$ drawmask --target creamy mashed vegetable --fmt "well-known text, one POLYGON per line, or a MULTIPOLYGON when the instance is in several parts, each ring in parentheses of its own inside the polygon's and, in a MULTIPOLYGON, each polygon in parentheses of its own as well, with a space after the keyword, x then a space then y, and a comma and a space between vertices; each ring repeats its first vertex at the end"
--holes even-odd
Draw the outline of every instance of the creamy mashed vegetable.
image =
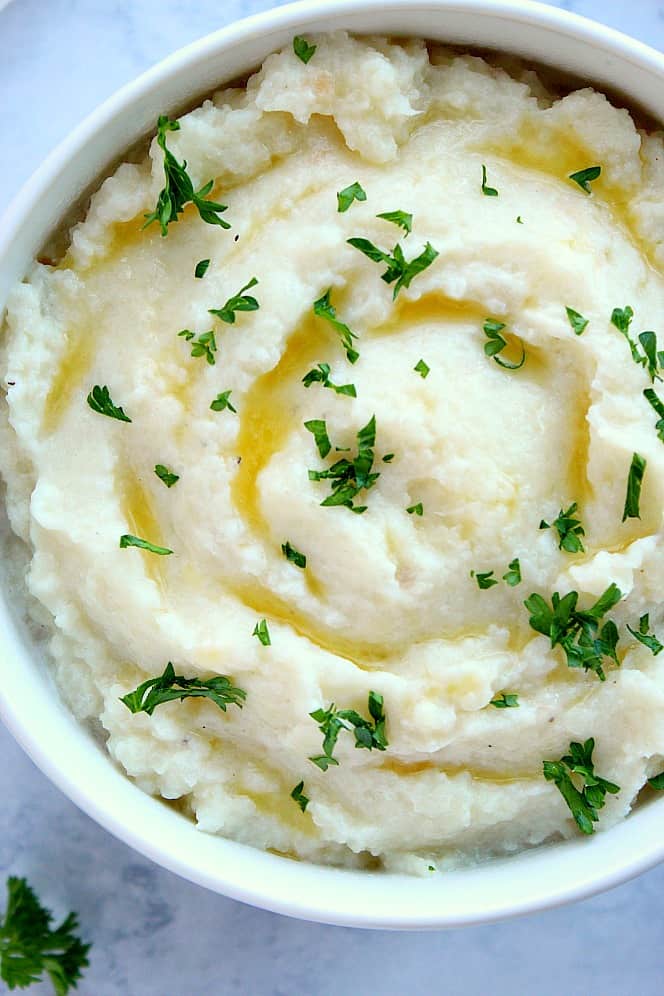
POLYGON ((28 590, 48 612, 57 684, 78 718, 102 721, 110 754, 145 791, 179 802, 203 830, 310 860, 421 871, 578 833, 570 809, 542 767, 592 736, 596 772, 621 788, 607 795, 596 827, 609 827, 627 813, 647 778, 661 771, 664 752, 664 660, 626 628, 664 636, 661 607, 664 431, 643 389, 653 388, 646 364, 635 362, 612 310, 633 308, 630 334, 641 357, 640 331, 660 329, 664 303, 664 151, 661 137, 638 131, 630 115, 588 88, 557 100, 531 72, 427 47, 337 35, 309 39, 317 48, 306 64, 289 48, 270 57, 244 88, 221 90, 167 133, 168 147, 199 189, 210 179, 231 229, 205 223, 191 204, 163 238, 156 223, 140 230, 164 183, 163 152, 155 140, 145 161, 123 165, 101 185, 59 265, 38 264, 10 298, 2 365, 8 395, 1 458, 13 528, 30 547, 28 590), (590 607, 613 583, 623 596, 600 620, 617 625, 616 665, 609 631, 600 654, 605 675, 568 666, 564 650, 531 626, 525 598, 578 592, 578 606, 590 607), (226 675, 247 695, 242 708, 193 697, 133 714, 120 699, 169 663, 188 679, 226 675), (320 505, 334 485, 307 475, 357 455, 357 434, 375 415, 374 482, 354 499, 366 512, 320 505), (353 709, 368 722, 369 692, 383 697, 386 749, 357 749, 353 728, 341 731, 326 772, 309 759, 324 753, 315 709, 353 709), (385 268, 346 241, 365 238, 390 256, 398 242, 408 262, 430 246, 439 254, 393 298, 394 286, 380 279, 385 268), (350 364, 334 325, 311 309, 327 293, 337 316, 356 336, 357 363, 350 364), (557 528, 539 529, 575 502, 583 534, 561 550, 557 528), (236 312, 234 325, 213 314, 253 278, 257 309, 236 312), (105 416, 85 402, 94 385, 104 386, 131 423, 105 416), (640 493, 622 521, 634 453, 646 462, 640 493), (353 384, 356 396, 302 380, 322 362, 334 386, 353 384), (322 458, 306 421, 324 420, 333 451, 322 458), (337 194, 357 181, 367 196, 339 212, 337 194), (173 551, 164 555, 118 544, 126 533, 173 551), (568 176, 596 165, 602 172, 585 190, 568 176), (191 349, 208 330, 215 333, 211 361, 191 349), (412 213, 412 233, 377 214, 412 213), (168 488, 153 470, 158 464, 180 478, 168 488), (307 558, 303 568, 282 553, 286 543, 307 558), (484 352, 497 333, 507 344, 495 357, 484 352), (566 308, 578 313, 588 325, 576 335, 566 308), (502 580, 517 559, 521 583, 502 580), (270 645, 253 634, 265 618, 270 645), (502 696, 517 696, 518 707, 498 708, 502 696), (301 781, 306 810, 290 795, 301 781), (202 279, 193 274, 202 259, 211 261, 202 279))

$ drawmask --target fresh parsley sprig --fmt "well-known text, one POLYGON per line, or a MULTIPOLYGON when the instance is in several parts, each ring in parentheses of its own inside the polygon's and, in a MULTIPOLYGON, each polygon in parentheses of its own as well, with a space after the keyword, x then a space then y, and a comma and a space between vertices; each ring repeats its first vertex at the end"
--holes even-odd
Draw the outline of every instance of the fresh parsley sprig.
POLYGON ((572 503, 567 510, 560 509, 558 517, 550 524, 544 520, 540 521, 539 530, 554 528, 558 532, 559 540, 559 548, 571 553, 586 552, 581 537, 586 535, 580 519, 574 517, 578 507, 577 503, 572 503))
MULTIPOLYGON (((356 506, 353 501, 361 491, 367 491, 374 486, 381 473, 373 470, 376 429, 375 416, 372 416, 368 423, 357 432, 358 453, 353 459, 341 458, 329 468, 323 471, 308 470, 309 480, 316 481, 329 480, 332 490, 331 494, 320 503, 323 507, 344 506, 361 515, 367 509, 366 505, 356 506)), ((312 420, 304 425, 314 436, 320 454, 323 459, 331 451, 331 445, 324 420, 312 420)))
POLYGON ((408 261, 405 257, 400 245, 396 244, 390 254, 380 249, 367 239, 356 237, 347 240, 348 244, 359 250, 372 261, 386 265, 387 268, 380 278, 388 284, 395 283, 393 294, 393 301, 403 288, 408 288, 414 278, 429 267, 440 254, 428 241, 423 251, 419 255, 408 261))
POLYGON ((167 548, 156 545, 136 536, 129 534, 123 534, 120 538, 120 548, 125 548, 134 547, 162 556, 170 555, 174 552, 167 548))
POLYGON ((593 824, 599 820, 598 812, 605 804, 606 794, 617 794, 620 790, 619 786, 601 777, 595 773, 592 756, 595 745, 594 738, 589 738, 583 744, 576 742, 570 743, 570 753, 564 756, 558 761, 543 761, 543 772, 545 779, 554 783, 562 795, 579 829, 587 836, 595 832, 593 824))
POLYGON ((116 406, 111 399, 108 387, 104 386, 95 385, 87 397, 87 403, 92 410, 98 413, 124 422, 131 423, 132 419, 127 416, 122 407, 116 406))
POLYGON ((362 202, 366 201, 367 197, 366 193, 360 183, 356 181, 337 193, 337 206, 338 213, 343 213, 347 211, 354 201, 362 202))
POLYGON ((212 179, 196 192, 186 169, 187 165, 186 160, 180 163, 166 146, 167 132, 180 130, 180 123, 161 114, 157 126, 158 132, 157 141, 164 154, 165 185, 159 194, 155 210, 145 216, 144 230, 155 221, 159 222, 162 238, 168 234, 168 226, 177 221, 187 203, 193 203, 203 221, 227 229, 232 226, 219 216, 227 210, 228 206, 206 199, 214 184, 212 179))
POLYGON ((640 617, 638 630, 633 629, 628 623, 627 628, 632 635, 642 644, 652 651, 653 656, 657 656, 664 648, 654 632, 650 634, 649 612, 640 617))
POLYGON ((334 390, 338 394, 353 397, 357 396, 355 385, 351 384, 340 385, 334 384, 330 378, 330 366, 326 363, 318 363, 316 368, 309 371, 302 379, 305 388, 309 388, 313 383, 319 383, 324 387, 334 390))
POLYGON ((622 308, 615 308, 612 313, 611 322, 625 338, 629 346, 632 358, 635 363, 645 368, 653 383, 657 380, 663 380, 657 370, 664 368, 664 351, 659 351, 657 345, 657 338, 655 333, 651 331, 645 331, 639 334, 638 339, 643 352, 640 352, 639 347, 630 334, 630 328, 634 315, 633 309, 629 305, 622 308))
POLYGON ((235 324, 236 320, 236 312, 252 312, 258 310, 260 306, 258 301, 254 296, 245 294, 245 292, 258 284, 258 279, 254 277, 241 288, 239 292, 228 299, 221 309, 208 309, 209 313, 215 316, 227 324, 235 324))
POLYGON ((335 330, 338 334, 345 351, 347 358, 351 364, 355 363, 359 357, 359 352, 353 347, 353 340, 358 338, 356 334, 344 323, 337 316, 335 307, 330 303, 331 289, 330 287, 323 296, 314 302, 313 309, 314 315, 327 321, 335 330))
POLYGON ((233 413, 237 413, 237 410, 231 402, 230 397, 233 391, 229 389, 218 394, 216 398, 210 403, 210 410, 217 412, 228 410, 233 413))
POLYGON ((133 691, 119 699, 133 713, 144 712, 151 716, 156 707, 164 703, 175 700, 182 701, 186 698, 207 698, 225 712, 229 704, 237 705, 240 709, 246 697, 245 691, 233 685, 230 678, 223 675, 204 680, 197 678, 187 678, 175 674, 173 665, 169 661, 162 675, 149 679, 142 683, 133 691))
POLYGON ((514 587, 521 583, 522 579, 520 563, 519 558, 515 558, 509 563, 507 572, 501 577, 510 587, 514 587))
POLYGON ((308 758, 323 771, 327 771, 329 766, 335 766, 339 763, 333 754, 341 730, 354 730, 356 748, 384 751, 389 745, 385 731, 386 717, 384 711, 383 696, 371 690, 368 696, 368 710, 370 718, 366 719, 354 710, 336 710, 334 702, 327 710, 320 708, 309 714, 319 725, 319 729, 323 736, 323 754, 308 758))
POLYGON ((84 968, 90 964, 87 955, 91 945, 83 943, 76 934, 79 925, 76 913, 69 913, 59 926, 52 930, 53 914, 42 905, 26 879, 12 876, 7 879, 7 903, 4 916, 0 922, 0 976, 10 990, 27 988, 48 975, 58 996, 65 996, 72 989, 76 989, 84 968))
POLYGON ((412 214, 401 210, 379 213, 376 217, 380 219, 385 220, 403 229, 406 234, 405 237, 412 232, 412 224, 413 218, 412 214))
POLYGON ((184 329, 176 334, 191 343, 191 356, 195 358, 204 356, 209 365, 215 365, 216 360, 214 355, 217 351, 216 339, 214 329, 201 334, 195 339, 195 333, 187 329, 184 329))
POLYGON ((524 365, 526 357, 525 348, 520 340, 522 354, 518 363, 514 363, 500 358, 498 354, 504 350, 507 346, 507 340, 500 334, 506 327, 505 323, 496 320, 492 318, 487 318, 484 323, 483 330, 488 340, 484 345, 484 351, 486 355, 494 360, 497 364, 506 369, 513 370, 518 370, 524 365))

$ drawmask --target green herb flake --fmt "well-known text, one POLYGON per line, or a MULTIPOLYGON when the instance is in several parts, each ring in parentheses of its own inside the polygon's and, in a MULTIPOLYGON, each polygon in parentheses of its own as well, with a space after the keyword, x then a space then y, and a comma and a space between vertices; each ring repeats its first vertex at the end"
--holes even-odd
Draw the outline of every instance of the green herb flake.
POLYGON ((327 432, 326 421, 321 419, 313 419, 304 423, 304 427, 313 435, 320 457, 324 458, 331 452, 332 445, 327 432))
POLYGON ((643 479, 648 461, 637 453, 634 453, 629 471, 626 492, 626 497, 622 519, 623 523, 627 518, 640 518, 640 499, 643 479))
POLYGON ((217 350, 215 335, 214 331, 211 330, 201 334, 196 338, 194 333, 187 329, 184 329, 177 333, 178 337, 181 337, 191 344, 191 356, 195 358, 204 356, 209 365, 215 365, 215 354, 217 350))
POLYGON ((139 685, 135 690, 119 699, 133 713, 144 712, 151 716, 156 707, 169 701, 178 700, 182 701, 186 698, 207 698, 225 712, 227 705, 232 704, 241 708, 246 696, 245 691, 233 685, 230 678, 226 676, 216 676, 210 679, 187 678, 175 674, 173 664, 169 662, 161 676, 149 679, 139 685))
POLYGON ((156 475, 165 485, 169 489, 176 484, 180 477, 171 471, 165 466, 160 464, 156 464, 154 470, 156 475))
POLYGON ((502 709, 519 707, 518 694, 508 693, 503 692, 495 698, 491 700, 490 704, 496 708, 502 709))
POLYGON ((109 390, 107 386, 103 386, 95 385, 87 397, 87 403, 92 410, 98 413, 124 422, 131 423, 132 419, 127 416, 122 408, 115 406, 110 396, 109 390))
POLYGON ((300 36, 295 36, 293 40, 293 49, 295 54, 304 64, 308 63, 315 53, 317 46, 315 45, 310 45, 304 37, 300 36))
POLYGON ((304 781, 302 780, 294 787, 289 796, 296 802, 303 813, 305 812, 309 802, 309 798, 305 796, 303 792, 304 788, 304 781))
POLYGON ((309 371, 302 379, 305 388, 309 388, 313 383, 320 383, 323 387, 331 389, 338 394, 348 396, 355 398, 357 396, 355 384, 335 385, 330 378, 330 366, 326 363, 318 363, 316 368, 309 371))
MULTIPOLYGON (((368 423, 357 432, 358 454, 353 459, 341 458, 324 471, 308 470, 309 480, 316 481, 329 480, 333 492, 320 503, 324 507, 343 506, 360 515, 367 509, 366 505, 355 505, 354 500, 361 491, 371 489, 380 476, 380 472, 373 471, 374 452, 376 429, 375 416, 372 416, 368 423)), ((314 436, 322 458, 329 453, 331 446, 323 419, 304 424, 314 436), (323 450, 318 441, 319 436, 323 441, 323 450), (325 428, 325 438, 321 435, 325 428), (309 428, 310 424, 316 428, 309 428)))
POLYGON ((228 390, 218 394, 216 398, 212 402, 209 409, 216 412, 220 412, 227 409, 233 413, 237 413, 237 409, 233 405, 230 400, 232 390, 228 390))
POLYGON ((568 178, 578 185, 587 195, 592 193, 590 184, 600 177, 602 170, 601 166, 592 166, 570 174, 568 178))
POLYGON ((420 359, 414 367, 414 371, 418 372, 423 379, 427 377, 430 371, 429 367, 423 359, 420 359))
POLYGON ((657 371, 664 366, 664 351, 658 351, 656 334, 651 331, 645 331, 639 334, 639 344, 630 335, 630 326, 634 316, 633 310, 629 305, 624 308, 615 308, 612 313, 611 322, 621 333, 625 338, 629 346, 632 358, 636 364, 644 367, 649 375, 652 382, 663 379, 657 371), (643 353, 639 350, 640 343, 643 353))
POLYGON ((586 552, 581 538, 586 534, 580 520, 574 517, 578 508, 577 503, 572 503, 567 510, 560 509, 558 518, 551 524, 542 519, 539 526, 540 530, 555 528, 559 537, 559 548, 570 553, 586 552))
POLYGON ((155 211, 145 215, 144 229, 155 221, 159 222, 162 238, 168 234, 168 225, 178 221, 179 215, 183 213, 186 204, 193 203, 202 221, 228 229, 232 226, 219 215, 227 210, 227 206, 215 202, 206 198, 214 186, 212 179, 196 192, 186 169, 186 161, 180 163, 168 149, 166 143, 167 132, 180 130, 180 123, 163 115, 158 118, 158 134, 157 141, 164 154, 165 185, 159 194, 155 211))
POLYGON ((517 216, 516 222, 519 224, 523 225, 524 224, 523 220, 521 216, 517 216))
POLYGON ((120 538, 119 545, 122 549, 131 547, 135 547, 160 556, 172 555, 173 551, 167 548, 156 545, 138 537, 128 534, 123 534, 120 538))
POLYGON ((387 453, 389 454, 385 454, 382 458, 383 463, 391 463, 396 455, 393 453, 387 453))
POLYGON ((202 279, 206 274, 210 264, 211 260, 209 258, 200 260, 196 265, 194 275, 196 279, 202 279))
POLYGON ((419 503, 412 505, 406 509, 408 514, 414 514, 418 516, 423 516, 423 503, 419 501, 419 503))
POLYGON ((352 344, 352 339, 357 339, 357 335, 343 322, 337 318, 336 311, 330 300, 331 287, 321 298, 314 302, 313 309, 314 315, 329 322, 338 334, 346 353, 347 358, 352 365, 359 359, 359 354, 354 348, 352 344))
POLYGON ((257 278, 253 277, 248 283, 243 286, 237 294, 229 298, 221 309, 208 309, 208 312, 227 324, 236 324, 236 312, 252 312, 258 310, 260 306, 256 298, 250 295, 245 294, 245 292, 258 284, 257 278))
POLYGON ((305 569, 307 561, 306 555, 303 554, 298 551, 288 541, 281 546, 282 552, 288 561, 292 563, 300 569, 305 569))
POLYGON ((271 640, 266 619, 261 619, 255 626, 252 635, 257 637, 263 646, 271 646, 271 640))
POLYGON ((400 244, 396 244, 391 254, 381 250, 368 240, 363 238, 351 238, 346 241, 374 262, 381 263, 388 267, 380 278, 388 284, 392 284, 396 281, 393 293, 393 301, 403 288, 408 288, 415 277, 429 267, 440 254, 428 241, 422 253, 407 262, 400 244))
POLYGON ((412 232, 412 222, 413 218, 412 214, 399 210, 385 212, 377 215, 376 217, 394 224, 401 228, 405 231, 406 236, 412 232))
POLYGON ((651 787, 659 791, 664 790, 664 772, 659 774, 648 779, 648 782, 651 787))
POLYGON ((515 558, 509 563, 507 572, 501 577, 510 587, 514 587, 521 583, 522 578, 519 558, 515 558))
POLYGON ((643 391, 643 395, 659 417, 655 427, 659 439, 664 443, 664 403, 652 388, 648 388, 643 391))
POLYGON ((647 613, 640 617, 638 631, 627 625, 629 632, 642 644, 652 651, 653 656, 657 656, 664 648, 662 644, 654 633, 649 633, 650 626, 649 621, 649 614, 647 613))
POLYGON ((496 197, 500 195, 497 189, 487 185, 487 171, 486 166, 482 163, 482 181, 481 188, 482 192, 485 196, 496 197))
POLYGON ((337 193, 338 213, 343 213, 347 211, 354 201, 362 202, 366 201, 367 197, 366 193, 358 181, 357 181, 337 193))
POLYGON ((484 323, 483 330, 488 340, 484 345, 484 351, 486 355, 494 360, 497 364, 506 369, 513 370, 518 370, 524 365, 526 357, 525 348, 520 340, 522 354, 518 363, 513 363, 502 359, 497 355, 507 347, 507 340, 500 334, 506 327, 505 323, 496 320, 492 318, 487 318, 484 323))
POLYGON ((571 327, 575 334, 579 336, 584 333, 590 321, 574 309, 566 306, 565 310, 571 327))
POLYGON ((543 772, 545 779, 554 783, 562 795, 579 829, 588 836, 594 832, 593 824, 599 820, 598 812, 605 804, 606 794, 617 794, 620 790, 619 786, 595 774, 592 758, 595 743, 593 738, 589 738, 583 745, 577 742, 570 743, 570 754, 563 757, 558 761, 543 761, 543 772))
POLYGON ((322 770, 326 771, 330 765, 338 765, 338 761, 332 756, 341 730, 353 730, 355 737, 355 748, 362 749, 385 751, 389 745, 385 731, 386 717, 384 711, 383 696, 371 690, 368 696, 368 710, 370 718, 366 719, 354 710, 336 710, 334 702, 327 710, 320 708, 309 714, 319 725, 319 730, 323 735, 323 754, 308 758, 322 770))
POLYGON ((486 572, 479 572, 471 571, 470 574, 471 578, 474 577, 477 582, 478 586, 481 590, 486 590, 498 584, 498 580, 493 577, 494 571, 493 570, 486 572))

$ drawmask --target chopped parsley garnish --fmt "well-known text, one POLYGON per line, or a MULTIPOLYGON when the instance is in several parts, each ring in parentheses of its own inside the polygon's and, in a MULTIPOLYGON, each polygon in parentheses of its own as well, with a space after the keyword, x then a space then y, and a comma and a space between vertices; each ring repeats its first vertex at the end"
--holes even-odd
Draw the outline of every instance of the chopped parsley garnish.
POLYGON ((180 478, 178 475, 169 470, 165 465, 157 464, 154 469, 156 476, 170 489, 180 478))
POLYGON ((587 194, 591 194, 591 183, 600 177, 602 170, 601 166, 592 166, 570 174, 568 178, 574 182, 587 194))
POLYGON ((485 196, 496 197, 500 194, 497 189, 487 185, 487 170, 485 165, 483 163, 482 168, 482 181, 481 188, 482 192, 485 196))
POLYGON ((566 314, 572 329, 577 336, 579 336, 585 331, 590 321, 573 308, 566 307, 566 314))
POLYGON ((7 881, 7 902, 4 916, 0 921, 0 976, 10 990, 24 989, 42 980, 47 973, 58 996, 65 996, 72 989, 76 989, 84 968, 89 966, 87 955, 91 945, 83 943, 75 933, 79 926, 77 915, 72 912, 53 930, 53 914, 42 905, 25 878, 10 876, 7 881))
POLYGON ((237 410, 231 402, 230 397, 232 390, 226 390, 226 391, 219 393, 210 405, 210 409, 216 412, 220 412, 226 409, 237 414, 237 410))
POLYGON ((352 397, 357 397, 355 384, 335 385, 330 378, 330 366, 326 363, 319 363, 316 368, 311 370, 303 377, 302 382, 307 389, 314 383, 321 383, 323 387, 333 389, 335 393, 352 397))
POLYGON ((100 414, 125 422, 131 423, 132 419, 127 416, 122 408, 114 405, 107 386, 103 386, 95 385, 87 397, 87 402, 91 409, 100 414))
POLYGON ((407 235, 411 233, 412 229, 412 214, 399 210, 385 212, 377 215, 376 217, 380 219, 385 220, 394 224, 403 229, 407 235))
POLYGON ((424 511, 422 502, 419 502, 413 505, 412 505, 406 509, 408 514, 414 514, 421 517, 424 511))
POLYGON ((208 331, 199 335, 196 340, 195 333, 187 329, 184 329, 177 333, 178 337, 182 337, 188 342, 192 343, 191 348, 191 357, 198 357, 205 356, 209 365, 215 365, 215 354, 217 350, 215 335, 213 330, 208 331))
POLYGON ((565 653, 568 666, 594 672, 602 682, 606 679, 602 661, 606 658, 618 665, 616 650, 619 637, 615 623, 609 619, 600 630, 600 619, 621 600, 622 593, 613 582, 594 605, 585 610, 577 610, 578 592, 571 591, 561 598, 558 593, 553 593, 551 606, 537 593, 531 594, 524 604, 530 614, 529 624, 536 631, 550 638, 552 648, 559 644, 565 653))
POLYGON ((471 571, 470 576, 475 578, 480 589, 485 590, 497 585, 499 582, 494 576, 494 570, 482 573, 480 572, 471 571))
POLYGON ((423 379, 427 377, 430 371, 429 367, 423 359, 420 359, 414 367, 414 371, 418 372, 423 379))
POLYGON ((648 783, 649 783, 651 787, 659 791, 664 790, 664 772, 659 774, 648 779, 648 783))
POLYGON ((298 805, 303 813, 305 812, 310 799, 303 794, 304 786, 304 781, 302 780, 294 787, 290 794, 290 796, 298 805))
POLYGON ((362 202, 366 201, 367 197, 366 193, 358 181, 357 181, 337 193, 338 213, 342 213, 346 212, 354 201, 362 202))
POLYGON ((226 323, 230 324, 234 324, 236 320, 236 312, 252 312, 259 309, 259 303, 255 297, 246 294, 244 292, 258 284, 257 278, 253 277, 248 283, 243 286, 237 294, 229 298, 221 309, 208 309, 210 313, 226 323))
POLYGON ((194 273, 196 279, 202 279, 205 275, 209 267, 211 261, 209 258, 200 260, 196 265, 194 273))
POLYGON ((518 694, 508 693, 503 692, 495 698, 491 700, 490 705, 500 709, 519 707, 518 694))
POLYGON ((664 368, 664 351, 658 351, 656 334, 651 331, 643 331, 638 337, 643 353, 639 352, 639 347, 629 334, 629 330, 634 314, 633 309, 627 305, 624 309, 616 308, 612 311, 611 323, 623 334, 629 345, 632 358, 636 364, 643 366, 647 370, 652 382, 663 379, 658 375, 658 368, 664 368))
POLYGON ((642 457, 637 453, 633 454, 628 477, 625 502, 622 520, 623 522, 628 518, 640 518, 640 498, 643 479, 647 463, 646 459, 642 457))
POLYGON ((120 699, 132 713, 144 712, 151 716, 156 707, 164 703, 175 700, 182 701, 186 698, 207 698, 226 713, 226 705, 233 704, 241 708, 247 692, 234 686, 228 676, 218 676, 205 680, 194 678, 187 678, 175 674, 173 666, 169 661, 162 675, 145 681, 134 690, 120 699))
POLYGON ((496 320, 488 317, 484 322, 483 329, 488 340, 484 345, 484 351, 487 356, 494 359, 497 364, 506 369, 515 370, 519 369, 524 365, 526 357, 525 348, 521 342, 522 355, 518 363, 513 363, 502 359, 497 355, 507 347, 507 340, 500 334, 506 327, 505 323, 496 320))
POLYGON ((171 555, 173 551, 167 548, 156 545, 138 537, 128 534, 123 534, 120 538, 119 548, 123 548, 135 547, 155 554, 161 556, 171 555))
POLYGON ((166 132, 180 130, 180 123, 162 115, 158 119, 158 134, 157 141, 164 154, 165 185, 159 194, 156 207, 153 212, 145 215, 144 229, 157 220, 164 238, 168 233, 168 225, 177 221, 187 203, 193 203, 203 221, 227 229, 232 226, 219 215, 227 210, 227 206, 206 199, 213 186, 212 179, 196 192, 186 169, 186 160, 180 163, 168 149, 166 145, 166 132))
POLYGON ((307 559, 306 556, 298 551, 288 541, 281 546, 282 552, 288 561, 292 563, 299 568, 302 569, 306 568, 307 559))
POLYGON ((605 804, 606 793, 617 794, 620 790, 619 786, 595 774, 592 758, 595 743, 593 738, 589 738, 583 745, 577 742, 570 742, 570 754, 564 756, 558 761, 543 761, 543 773, 546 780, 554 782, 562 795, 575 821, 582 832, 589 835, 594 832, 593 824, 599 820, 598 812, 605 804))
POLYGON ((263 646, 271 646, 271 640, 266 619, 261 619, 255 626, 252 635, 257 637, 263 646))
POLYGON ((631 626, 627 625, 627 629, 638 641, 651 650, 653 656, 657 656, 664 648, 662 644, 654 633, 649 633, 650 624, 649 623, 649 614, 647 613, 640 617, 638 631, 634 630, 631 626))
MULTIPOLYGON (((363 513, 368 507, 355 505, 353 501, 362 490, 370 490, 380 476, 379 472, 372 471, 376 430, 375 417, 373 415, 367 424, 357 432, 358 454, 353 459, 341 458, 325 471, 308 470, 309 480, 316 481, 329 480, 332 490, 331 494, 321 502, 321 506, 345 506, 357 514, 363 513)), ((331 447, 324 420, 314 420, 304 425, 314 434, 321 458, 328 454, 331 447)))
POLYGON ((516 222, 519 224, 523 225, 524 224, 523 220, 521 216, 517 216, 516 222))
POLYGON ((346 353, 347 358, 351 364, 355 363, 359 357, 359 353, 353 348, 352 341, 358 337, 344 322, 337 318, 336 310, 330 302, 331 287, 321 298, 314 302, 313 311, 315 315, 328 321, 339 335, 341 341, 346 353))
POLYGON ((354 710, 336 710, 334 703, 326 710, 320 708, 309 714, 319 725, 319 729, 323 736, 323 754, 308 758, 324 772, 332 765, 337 766, 339 762, 332 756, 341 730, 354 730, 356 748, 373 749, 383 751, 389 746, 385 732, 386 719, 383 707, 383 696, 371 690, 368 696, 368 711, 371 719, 366 719, 354 710))
POLYGON ((521 583, 522 578, 519 558, 515 558, 509 563, 507 572, 501 577, 510 587, 514 587, 521 583))
POLYGON ((408 288, 415 277, 426 269, 432 264, 439 254, 428 241, 425 248, 418 256, 409 261, 406 260, 401 246, 396 244, 391 254, 381 250, 368 240, 363 238, 352 238, 346 241, 374 262, 385 264, 387 268, 381 276, 382 280, 389 284, 396 282, 393 294, 393 300, 403 288, 408 288))
POLYGON ((395 456, 395 454, 393 453, 388 453, 383 456, 382 460, 386 463, 391 463, 395 456))
POLYGON ((555 528, 559 537, 559 548, 571 553, 586 552, 581 538, 586 534, 580 520, 574 517, 578 507, 576 503, 572 503, 567 510, 561 509, 557 518, 550 524, 542 519, 539 526, 540 530, 555 528))
POLYGON ((295 54, 303 63, 307 64, 315 53, 317 46, 315 45, 309 45, 305 38, 301 36, 295 36, 293 40, 293 49, 295 54))
POLYGON ((652 387, 644 390, 643 395, 659 417, 655 427, 659 439, 664 443, 664 404, 652 387))

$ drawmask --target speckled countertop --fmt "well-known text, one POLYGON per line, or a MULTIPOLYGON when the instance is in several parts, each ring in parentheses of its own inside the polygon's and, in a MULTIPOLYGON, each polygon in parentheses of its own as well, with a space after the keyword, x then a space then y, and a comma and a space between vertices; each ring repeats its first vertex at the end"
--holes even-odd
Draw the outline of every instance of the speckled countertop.
MULTIPOLYGON (((76 908, 93 945, 91 966, 78 990, 85 996, 217 996, 327 996, 351 990, 355 996, 433 993, 448 996, 659 996, 664 992, 664 866, 610 893, 574 906, 502 924, 448 932, 414 934, 358 931, 303 923, 249 908, 191 885, 137 855, 82 814, 47 781, 0 726, 0 884, 8 873, 26 874, 58 914, 76 908)), ((5 138, 0 159, 0 210, 58 140, 113 90, 178 47, 235 18, 273 6, 268 0, 14 0, 0 0, 0 132, 5 138)), ((556 5, 601 20, 657 46, 664 47, 664 4, 650 0, 566 0, 556 5)), ((52 992, 46 984, 30 990, 40 995, 52 992)))

